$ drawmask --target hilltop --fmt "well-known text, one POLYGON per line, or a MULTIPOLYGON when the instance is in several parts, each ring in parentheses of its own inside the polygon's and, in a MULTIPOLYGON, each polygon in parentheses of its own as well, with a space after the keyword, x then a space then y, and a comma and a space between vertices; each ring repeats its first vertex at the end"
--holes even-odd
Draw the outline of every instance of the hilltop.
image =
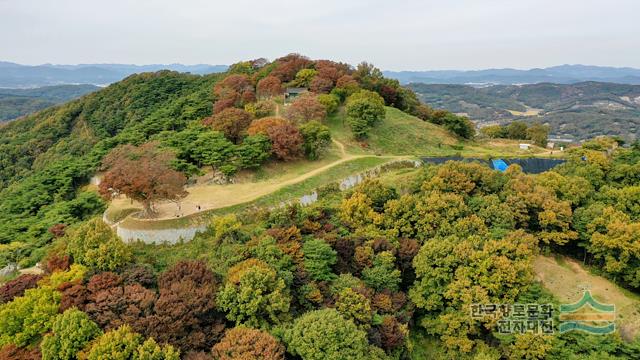
MULTIPOLYGON (((345 156, 391 156, 455 154, 483 147, 464 138, 472 136, 473 130, 466 119, 444 112, 437 113, 420 104, 413 93, 400 87, 397 81, 383 78, 379 70, 368 64, 355 67, 325 60, 315 62, 297 55, 291 55, 269 63, 262 60, 237 64, 224 74, 197 75, 166 71, 138 74, 63 105, 48 108, 10 123, 0 129, 0 201, 0 265, 12 262, 32 264, 42 256, 43 249, 56 235, 49 230, 54 226, 71 226, 105 210, 106 204, 95 191, 86 188, 90 178, 100 169, 104 156, 120 145, 158 144, 159 150, 177 158, 170 165, 183 177, 210 176, 211 164, 222 179, 253 172, 261 173, 270 167, 284 167, 285 171, 313 171, 345 156), (255 135, 246 137, 247 125, 265 117, 272 119, 259 126, 272 126, 287 122, 283 134, 257 131, 255 135), (286 86, 306 86, 322 95, 302 96, 299 102, 284 100, 283 93, 286 86), (217 158, 204 157, 208 142, 219 145, 217 158), (347 151, 341 155, 328 143, 323 130, 347 151), (237 121, 240 131, 223 124, 227 116, 240 116, 237 121), (365 121, 357 123, 357 112, 371 109, 365 121), (265 86, 267 78, 277 83, 276 89, 265 86), (346 114, 352 102, 354 115, 346 114), (289 142, 287 131, 297 140, 289 142), (273 91, 273 95, 265 95, 264 91, 273 91), (218 132, 210 130, 219 124, 218 132), (320 125, 313 125, 316 118, 320 125)), ((354 168, 347 162, 343 171, 359 171, 381 163, 364 161, 354 168)))

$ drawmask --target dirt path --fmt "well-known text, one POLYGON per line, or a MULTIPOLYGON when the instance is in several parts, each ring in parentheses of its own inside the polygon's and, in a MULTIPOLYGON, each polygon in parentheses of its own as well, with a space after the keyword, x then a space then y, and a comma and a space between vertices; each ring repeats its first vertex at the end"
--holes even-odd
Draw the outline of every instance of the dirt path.
POLYGON ((332 142, 336 145, 337 145, 340 150, 341 154, 341 155, 343 158, 348 157, 348 153, 347 155, 344 144, 335 139, 332 138, 332 142))
POLYGON ((584 287, 589 289, 596 300, 606 304, 616 304, 616 320, 621 334, 626 338, 633 338, 640 329, 640 301, 605 278, 590 273, 574 260, 569 258, 563 258, 559 261, 552 257, 538 256, 534 263, 534 268, 537 278, 542 282, 543 286, 553 293, 560 301, 571 303, 578 301, 582 296, 584 287))
MULTIPOLYGON (((276 178, 255 182, 240 183, 224 185, 197 185, 187 188, 189 195, 178 204, 171 202, 164 202, 156 204, 157 217, 149 221, 168 219, 185 216, 199 212, 238 204, 251 201, 276 191, 286 186, 301 182, 348 161, 360 158, 373 157, 375 155, 355 155, 347 153, 343 144, 334 139, 333 143, 340 149, 341 158, 335 161, 307 172, 301 175, 288 179, 276 178)), ((112 201, 111 207, 131 207, 131 201, 125 196, 112 201)), ((405 158, 400 156, 386 156, 383 158, 405 158)), ((140 205, 134 202, 134 206, 140 205)))

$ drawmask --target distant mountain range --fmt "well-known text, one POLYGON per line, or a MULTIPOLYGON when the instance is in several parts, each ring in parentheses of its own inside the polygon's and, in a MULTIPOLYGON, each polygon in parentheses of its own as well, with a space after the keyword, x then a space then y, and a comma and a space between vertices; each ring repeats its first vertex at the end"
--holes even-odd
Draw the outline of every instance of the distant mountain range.
POLYGON ((556 84, 546 83, 522 85, 499 85, 480 87, 452 84, 425 84, 413 83, 408 86, 414 90, 422 101, 436 108, 443 108, 456 113, 467 115, 481 126, 492 124, 505 124, 517 120, 550 124, 553 136, 567 139, 584 140, 600 135, 618 135, 630 141, 640 139, 640 85, 619 84, 596 82, 583 82, 574 84, 556 84))
MULTIPOLYGON (((572 84, 587 81, 609 82, 627 84, 640 84, 640 69, 576 65, 563 65, 548 68, 524 70, 510 69, 494 69, 467 71, 450 70, 438 71, 383 71, 385 76, 397 79, 404 84, 415 83, 438 84, 467 84, 476 86, 530 84, 547 82, 561 84, 572 84)), ((201 64, 194 65, 172 64, 133 65, 123 64, 95 64, 57 65, 47 64, 32 66, 0 61, 0 88, 31 88, 45 86, 67 84, 90 84, 103 86, 118 81, 131 74, 165 69, 196 74, 206 74, 226 71, 229 66, 201 64)))
POLYGON ((576 65, 563 65, 548 68, 524 70, 510 69, 496 69, 465 71, 448 70, 442 71, 383 71, 385 76, 397 79, 404 84, 415 83, 438 84, 465 84, 478 86, 487 85, 510 85, 544 83, 571 84, 588 81, 607 82, 640 85, 640 69, 576 65))
POLYGON ((166 65, 162 64, 142 65, 114 64, 94 64, 60 65, 47 64, 34 66, 22 65, 9 62, 0 62, 0 88, 32 88, 44 86, 68 84, 82 84, 105 85, 118 81, 134 73, 156 71, 165 69, 196 74, 206 74, 225 71, 229 67, 225 65, 208 65, 204 64, 192 65, 172 64, 166 65))

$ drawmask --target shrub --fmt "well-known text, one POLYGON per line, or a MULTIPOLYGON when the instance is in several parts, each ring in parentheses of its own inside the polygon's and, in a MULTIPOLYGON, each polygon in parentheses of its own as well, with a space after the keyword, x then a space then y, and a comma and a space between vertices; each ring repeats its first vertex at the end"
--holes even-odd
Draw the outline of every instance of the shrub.
POLYGON ((28 274, 24 274, 6 283, 0 287, 0 304, 8 302, 12 300, 17 297, 23 296, 26 290, 36 287, 38 282, 43 277, 40 275, 28 274))
POLYGON ((47 286, 26 290, 24 296, 15 298, 10 302, 0 306, 0 347, 9 344, 14 344, 20 347, 26 346, 48 331, 52 325, 53 319, 58 312, 60 298, 60 294, 52 288, 47 286))

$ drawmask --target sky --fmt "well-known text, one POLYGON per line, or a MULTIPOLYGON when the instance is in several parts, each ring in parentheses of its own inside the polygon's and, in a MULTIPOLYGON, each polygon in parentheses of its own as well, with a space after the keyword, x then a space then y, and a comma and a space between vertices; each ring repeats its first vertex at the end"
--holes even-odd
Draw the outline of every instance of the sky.
POLYGON ((28 64, 126 63, 130 64, 183 63, 230 64, 238 61, 262 57, 273 59, 295 51, 315 59, 329 59, 354 63, 368 61, 385 70, 439 70, 443 69, 530 68, 569 64, 640 67, 640 1, 636 0, 372 0, 278 0, 0 0, 0 60, 28 64))

